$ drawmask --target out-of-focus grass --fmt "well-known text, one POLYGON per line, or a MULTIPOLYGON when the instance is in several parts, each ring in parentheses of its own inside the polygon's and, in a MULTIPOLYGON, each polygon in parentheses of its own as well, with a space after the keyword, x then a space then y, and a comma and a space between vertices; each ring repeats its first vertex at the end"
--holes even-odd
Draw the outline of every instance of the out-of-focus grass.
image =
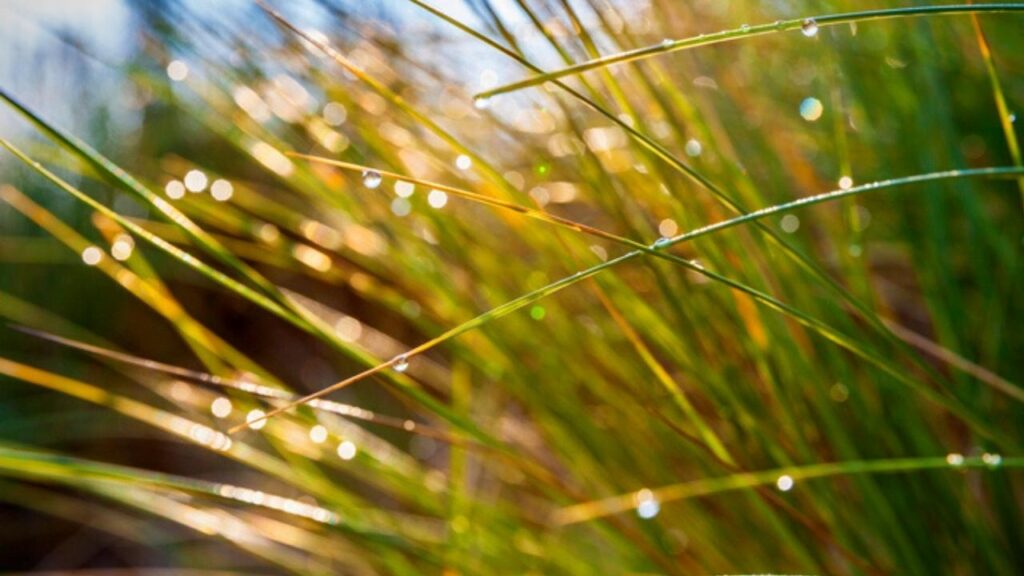
MULTIPOLYGON (((857 3, 627 2, 474 2, 460 9, 415 1, 380 8, 316 2, 215 10, 177 2, 139 6, 142 51, 116 73, 131 82, 133 110, 104 105, 94 134, 71 135, 32 102, 1 86, 6 103, 46 138, 6 134, 0 201, 0 317, 27 329, 1 331, 0 492, 14 523, 41 516, 89 523, 150 555, 144 565, 173 568, 369 574, 616 573, 1018 573, 1024 565, 1020 484, 1024 339, 1014 327, 1022 312, 1020 158, 1014 111, 1024 97, 1021 5, 933 6, 856 16, 857 3), (142 118, 133 132, 109 133, 102 118, 118 113, 142 118)), ((76 560, 83 566, 134 565, 101 557, 76 560)), ((42 543, 9 566, 31 569, 42 543)))

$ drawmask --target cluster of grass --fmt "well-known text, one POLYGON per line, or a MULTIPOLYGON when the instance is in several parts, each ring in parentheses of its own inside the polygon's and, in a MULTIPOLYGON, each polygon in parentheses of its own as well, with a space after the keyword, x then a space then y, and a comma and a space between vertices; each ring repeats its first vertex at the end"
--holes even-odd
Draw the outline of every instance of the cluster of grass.
POLYGON ((1022 511, 1024 335, 1020 334, 1024 180, 1013 107, 1024 100, 1023 4, 928 5, 863 12, 856 2, 475 1, 451 10, 409 0, 375 10, 332 2, 246 4, 221 13, 178 1, 138 6, 143 51, 114 70, 130 94, 100 107, 95 116, 137 115, 134 128, 75 135, 5 86, 0 98, 26 131, 0 137, 5 150, 0 196, 0 371, 0 497, 12 512, 87 524, 151 553, 146 566, 321 574, 866 573, 1019 573, 1024 567, 1022 511))

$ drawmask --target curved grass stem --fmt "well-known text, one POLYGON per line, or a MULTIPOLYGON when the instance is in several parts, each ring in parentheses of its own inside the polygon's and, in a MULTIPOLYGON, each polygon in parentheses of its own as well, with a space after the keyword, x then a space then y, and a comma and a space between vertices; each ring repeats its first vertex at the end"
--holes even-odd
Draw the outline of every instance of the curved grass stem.
MULTIPOLYGON (((766 208, 728 220, 696 229, 648 246, 629 239, 623 239, 636 249, 588 268, 527 293, 483 313, 409 350, 408 352, 269 412, 257 422, 350 385, 485 324, 510 314, 582 280, 645 254, 667 258, 690 268, 697 272, 725 281, 724 277, 707 271, 687 260, 662 252, 668 247, 719 231, 799 207, 803 207, 867 192, 925 182, 974 177, 1012 177, 1024 174, 1024 169, 1013 167, 999 167, 979 169, 953 170, 887 180, 829 192, 766 208)), ((987 425, 943 401, 943 397, 923 386, 915 386, 914 381, 900 371, 887 369, 889 374, 925 394, 983 429, 988 429, 987 425)), ((792 314, 796 311, 771 297, 731 281, 731 286, 766 299, 762 301, 783 307, 792 314)), ((841 344, 848 341, 835 333, 829 338, 841 344)), ((244 424, 232 428, 228 433, 234 433, 248 426, 244 424)), ((1018 393, 1015 398, 1024 402, 1024 393, 1018 393)), ((869 354, 861 349, 859 355, 869 354)), ((808 321, 813 320, 801 314, 808 321)))
MULTIPOLYGON (((797 481, 833 477, 866 474, 889 474, 948 469, 1024 468, 1024 457, 1004 458, 998 455, 987 454, 981 457, 965 457, 957 455, 938 457, 891 459, 826 463, 734 474, 718 478, 709 478, 675 484, 649 490, 648 496, 662 503, 700 497, 776 484, 783 478, 787 490, 797 481)), ((637 493, 629 493, 606 499, 578 504, 560 509, 552 515, 552 523, 559 525, 573 524, 635 509, 637 505, 637 493)))
POLYGON ((673 52, 787 31, 799 30, 809 23, 822 27, 887 19, 945 15, 1014 12, 1024 12, 1024 4, 1016 3, 1001 4, 973 4, 928 6, 871 10, 783 20, 763 24, 748 26, 676 40, 668 40, 656 45, 625 51, 591 60, 557 70, 543 73, 515 82, 503 85, 478 93, 475 98, 484 99, 542 84, 564 77, 617 64, 631 62, 673 52))

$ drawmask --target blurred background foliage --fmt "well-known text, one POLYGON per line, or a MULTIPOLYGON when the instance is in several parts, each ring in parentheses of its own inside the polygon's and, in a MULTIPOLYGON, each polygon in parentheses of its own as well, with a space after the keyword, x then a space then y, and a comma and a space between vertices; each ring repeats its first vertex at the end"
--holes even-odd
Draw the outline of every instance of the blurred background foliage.
MULTIPOLYGON (((646 245, 748 211, 871 182, 954 169, 1013 167, 1014 113, 1024 100, 1023 12, 939 15, 823 26, 810 36, 797 29, 661 55, 474 102, 482 90, 606 54, 748 25, 889 6, 844 1, 488 0, 272 3, 305 38, 252 2, 153 1, 145 2, 6 2, 0 6, 0 89, 47 121, 79 137, 143 183, 331 330, 328 335, 273 314, 72 197, 7 151, 0 155, 0 565, 6 570, 169 569, 175 573, 512 574, 673 573, 1014 574, 1024 569, 1020 478, 1024 365, 1021 190, 1013 179, 961 178, 879 189, 765 218, 664 248, 683 262, 641 254, 409 358, 395 357, 497 306, 630 250, 609 233, 646 245), (262 421, 259 430, 226 431, 298 394, 314 392, 385 361, 392 366, 331 394, 329 400, 262 421), (606 232, 587 234, 411 181, 430 181, 546 212, 606 232), (157 370, 16 331, 17 324, 194 371, 157 370), (284 154, 296 151, 385 171, 383 178, 284 154), (720 275, 793 307, 780 310, 704 271, 720 275), (889 474, 871 474, 871 462, 890 462, 889 474), (319 50, 328 42, 343 62, 319 50)), ((145 202, 7 106, 0 113, 0 135, 95 200, 229 276, 253 284, 145 202)))

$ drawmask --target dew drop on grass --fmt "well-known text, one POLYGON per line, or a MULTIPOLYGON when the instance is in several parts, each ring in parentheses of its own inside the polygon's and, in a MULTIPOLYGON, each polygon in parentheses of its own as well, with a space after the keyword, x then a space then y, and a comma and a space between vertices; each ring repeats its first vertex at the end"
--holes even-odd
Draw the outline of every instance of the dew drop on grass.
POLYGON ((165 192, 168 197, 172 199, 180 199, 185 196, 186 189, 184 184, 178 180, 170 180, 165 187, 165 192))
POLYGON ((638 491, 635 496, 637 515, 643 519, 650 519, 656 516, 660 511, 660 505, 654 496, 651 490, 645 488, 638 491))
POLYGON ((218 418, 224 418, 231 414, 232 408, 232 403, 227 397, 217 397, 211 404, 211 411, 214 416, 218 418))
POLYGON ((821 101, 813 97, 808 97, 802 101, 799 107, 799 113, 806 121, 816 121, 822 116, 824 109, 821 101))
POLYGON ((809 37, 813 37, 817 35, 819 28, 817 22, 812 18, 808 18, 802 21, 801 30, 804 36, 809 37))
POLYGON ((415 185, 409 181, 400 180, 394 183, 394 190, 397 196, 404 198, 412 196, 415 191, 415 185))
POLYGON ((786 492, 792 489, 794 485, 794 481, 792 477, 788 475, 780 475, 776 482, 777 488, 781 491, 786 492))
POLYGON ((263 410, 255 409, 249 412, 246 417, 246 421, 252 430, 258 430, 264 427, 266 423, 266 419, 264 419, 265 413, 263 410))
POLYGON ((428 204, 433 208, 438 209, 442 208, 447 204, 448 196, 444 191, 433 189, 428 194, 428 204))
POLYGON ((103 253, 101 249, 95 246, 89 246, 82 251, 81 256, 84 263, 89 266, 94 266, 99 263, 103 256, 103 253))
POLYGON ((379 172, 372 170, 367 170, 362 173, 363 182, 364 186, 370 189, 375 189, 382 183, 382 177, 379 172))
POLYGON ((678 224, 673 219, 667 218, 661 221, 658 226, 658 230, 662 237, 671 237, 677 234, 678 230, 678 224))
POLYGON ((409 365, 409 361, 407 355, 403 354, 396 358, 393 364, 393 368, 396 372, 403 373, 408 369, 409 365))
POLYGON ((999 467, 1002 463, 1002 456, 998 454, 992 453, 984 453, 982 456, 982 461, 988 466, 992 468, 999 467))
POLYGON ((344 460, 350 460, 354 458, 358 449, 355 444, 349 440, 345 440, 338 445, 337 452, 339 457, 344 460))
POLYGON ((951 466, 955 467, 959 467, 963 465, 964 461, 964 455, 957 453, 951 453, 946 456, 946 462, 951 466))
POLYGON ((214 200, 222 202, 229 200, 233 194, 233 185, 228 181, 224 179, 218 179, 213 181, 210 187, 210 193, 214 200))
POLYGON ((664 48, 668 48, 672 46, 674 42, 674 40, 667 38, 666 38, 661 41, 661 46, 664 48))
POLYGON ((188 65, 184 62, 180 60, 172 60, 167 66, 166 71, 168 76, 172 81, 179 82, 184 80, 187 78, 189 71, 188 65))
POLYGON ((491 103, 491 99, 488 97, 475 97, 474 100, 474 107, 479 110, 483 110, 488 108, 491 103))
POLYGON ((208 177, 201 170, 195 169, 191 169, 185 176, 183 180, 185 186, 190 192, 197 193, 201 192, 206 189, 208 182, 208 177))
POLYGON ((747 24, 742 24, 740 28, 741 31, 745 33, 750 31, 750 26, 747 24))
POLYGON ((653 247, 657 249, 659 248, 663 248, 669 245, 672 239, 668 237, 661 237, 654 243, 653 247))
POLYGON ((323 442, 327 440, 329 434, 327 428, 320 424, 317 424, 311 428, 309 434, 311 441, 318 444, 323 442))

